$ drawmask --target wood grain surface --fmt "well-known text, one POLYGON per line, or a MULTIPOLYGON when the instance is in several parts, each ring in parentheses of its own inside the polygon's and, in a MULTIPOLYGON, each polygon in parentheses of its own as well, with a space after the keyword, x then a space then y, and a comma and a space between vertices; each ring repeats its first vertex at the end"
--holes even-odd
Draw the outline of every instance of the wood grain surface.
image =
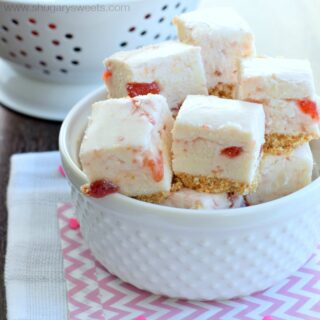
POLYGON ((58 136, 61 123, 40 120, 21 115, 4 108, 0 103, 0 191, 1 195, 0 202, 0 320, 6 320, 6 314, 5 288, 4 283, 4 269, 6 248, 7 230, 7 220, 6 197, 6 193, 9 175, 10 165, 10 157, 12 154, 38 151, 58 150, 58 136))

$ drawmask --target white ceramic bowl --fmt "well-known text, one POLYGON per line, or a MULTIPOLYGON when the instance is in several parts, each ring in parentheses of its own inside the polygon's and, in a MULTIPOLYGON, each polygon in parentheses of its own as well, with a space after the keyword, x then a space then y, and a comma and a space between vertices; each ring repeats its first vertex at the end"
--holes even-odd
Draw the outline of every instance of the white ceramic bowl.
POLYGON ((84 197, 79 190, 86 179, 80 168, 78 160, 78 149, 90 110, 91 104, 106 97, 105 88, 101 89, 79 102, 68 115, 62 127, 60 135, 60 151, 64 167, 72 188, 72 194, 84 238, 95 256, 109 271, 125 281, 153 293, 171 297, 201 300, 226 299, 248 295, 265 289, 284 279, 295 271, 307 261, 319 242, 320 206, 319 196, 320 188, 320 180, 318 179, 302 190, 279 200, 257 206, 239 209, 214 211, 177 209, 145 203, 117 194, 99 200, 84 197))
POLYGON ((35 78, 45 81, 57 81, 61 83, 97 83, 100 79, 103 68, 102 60, 116 51, 135 48, 146 44, 158 42, 175 37, 176 33, 171 21, 174 16, 183 12, 192 10, 196 7, 198 0, 159 0, 155 1, 145 0, 48 0, 44 1, 28 0, 0 0, 0 56, 10 62, 17 72, 31 78, 35 78))

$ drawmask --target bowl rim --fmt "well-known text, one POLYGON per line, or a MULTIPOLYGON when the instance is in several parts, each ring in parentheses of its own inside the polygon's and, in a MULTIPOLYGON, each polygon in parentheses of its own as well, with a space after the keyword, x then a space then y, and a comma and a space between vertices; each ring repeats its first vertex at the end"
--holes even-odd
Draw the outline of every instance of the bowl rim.
MULTIPOLYGON (((224 217, 228 217, 232 218, 233 216, 250 218, 257 215, 257 212, 264 211, 270 212, 270 214, 275 213, 275 209, 289 205, 293 201, 297 201, 301 199, 305 199, 308 194, 316 191, 317 188, 320 192, 320 176, 307 186, 287 196, 261 204, 247 207, 230 209, 219 209, 215 210, 205 209, 187 209, 164 206, 145 202, 128 197, 119 193, 107 197, 122 202, 128 207, 133 206, 155 213, 153 214, 161 213, 161 215, 169 215, 194 217, 196 218, 203 217, 219 218, 224 217)), ((86 96, 77 103, 70 111, 63 122, 60 130, 59 139, 59 148, 61 157, 67 162, 69 168, 72 172, 72 176, 77 178, 77 180, 86 183, 87 180, 85 175, 76 163, 72 160, 67 143, 67 137, 71 122, 80 117, 81 117, 81 110, 90 105, 95 101, 99 101, 98 97, 107 92, 105 86, 101 86, 96 90, 86 96)), ((90 198, 90 200, 101 204, 102 199, 94 199, 90 198)), ((71 183, 75 185, 74 181, 75 179, 68 177, 71 183)), ((280 210, 283 213, 289 210, 280 210)), ((277 216, 281 213, 276 212, 277 216)))

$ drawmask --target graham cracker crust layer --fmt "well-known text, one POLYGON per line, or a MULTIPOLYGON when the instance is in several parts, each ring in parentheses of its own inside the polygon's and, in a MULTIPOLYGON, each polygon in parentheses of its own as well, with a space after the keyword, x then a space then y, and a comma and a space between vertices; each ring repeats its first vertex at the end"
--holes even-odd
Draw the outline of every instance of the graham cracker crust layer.
POLYGON ((264 153, 276 155, 289 155, 299 146, 311 141, 320 137, 316 134, 302 134, 294 136, 290 135, 280 134, 273 133, 275 134, 267 134, 265 138, 266 141, 264 145, 264 153))
POLYGON ((185 187, 180 179, 176 176, 173 177, 173 178, 171 190, 171 193, 177 192, 181 190, 185 187))
POLYGON ((258 186, 258 176, 252 184, 249 184, 223 178, 211 177, 199 176, 195 176, 185 173, 176 173, 177 176, 181 181, 185 187, 192 189, 199 192, 211 193, 215 194, 224 193, 236 193, 240 195, 246 195, 252 192, 255 192, 258 186))
POLYGON ((221 98, 234 99, 235 97, 236 86, 233 84, 218 83, 215 87, 211 88, 209 88, 209 95, 212 95, 217 96, 221 98))
POLYGON ((168 198, 169 194, 168 192, 161 192, 157 193, 149 195, 144 195, 142 196, 132 197, 138 200, 150 203, 156 204, 160 204, 162 203, 168 198))
POLYGON ((170 192, 165 192, 157 193, 155 194, 142 196, 134 197, 135 199, 146 202, 157 204, 162 204, 170 195, 170 193, 178 192, 179 191, 184 188, 184 186, 182 182, 178 177, 174 176, 173 179, 171 188, 170 192))

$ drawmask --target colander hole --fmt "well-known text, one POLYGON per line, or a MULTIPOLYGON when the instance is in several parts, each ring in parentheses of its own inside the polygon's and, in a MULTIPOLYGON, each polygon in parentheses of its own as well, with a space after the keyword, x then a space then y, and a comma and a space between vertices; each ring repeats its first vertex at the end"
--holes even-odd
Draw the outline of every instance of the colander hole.
POLYGON ((13 19, 11 20, 13 24, 18 25, 19 25, 19 23, 17 19, 13 19))
POLYGON ((16 54, 14 52, 10 52, 9 54, 12 58, 16 58, 16 54))
POLYGON ((165 17, 161 17, 158 22, 161 23, 163 23, 165 21, 165 17))
POLYGON ((39 64, 45 67, 47 66, 47 63, 44 61, 40 61, 39 64))
POLYGON ((164 11, 168 9, 168 5, 164 5, 162 8, 162 11, 164 11))
POLYGON ((25 64, 25 66, 24 64, 25 68, 30 69, 33 67, 29 64, 25 64))
POLYGON ((182 5, 180 4, 182 3, 178 2, 175 7, 177 9, 182 5))
POLYGON ((79 65, 79 61, 75 60, 73 60, 70 62, 74 65, 79 65))
POLYGON ((65 74, 69 72, 65 69, 60 69, 60 72, 65 74))
POLYGON ((59 55, 57 55, 56 58, 57 60, 62 61, 64 60, 63 56, 59 55))
POLYGON ((60 41, 58 40, 52 40, 52 44, 56 46, 59 46, 60 45, 60 41))
POLYGON ((172 39, 172 36, 170 35, 166 37, 167 42, 168 41, 172 39))
POLYGON ((155 40, 160 38, 161 35, 160 34, 156 34, 154 37, 155 40))
POLYGON ((1 40, 3 43, 7 43, 7 39, 3 37, 2 36, 1 40))
POLYGON ((27 51, 26 53, 23 49, 22 51, 21 49, 20 54, 25 57, 27 56, 27 51))
POLYGON ((76 52, 81 52, 82 50, 82 48, 80 47, 74 47, 73 51, 74 50, 76 52))
POLYGON ((120 47, 125 47, 129 44, 126 42, 122 42, 121 44, 120 42, 120 47))
POLYGON ((32 18, 29 18, 29 23, 34 24, 38 23, 37 22, 36 19, 32 18))
POLYGON ((43 73, 47 75, 51 74, 50 73, 50 71, 46 69, 42 71, 44 72, 43 73))
POLYGON ((68 39, 72 39, 74 37, 73 34, 69 33, 64 36, 68 39))
POLYGON ((136 27, 131 27, 129 30, 129 32, 135 32, 136 31, 136 27))
POLYGON ((43 52, 43 48, 39 46, 37 46, 36 48, 35 46, 35 50, 39 52, 43 52))
POLYGON ((9 30, 9 28, 3 25, 2 28, 4 31, 8 32, 9 30))
POLYGON ((39 36, 39 32, 35 30, 32 30, 31 33, 33 36, 39 36))
POLYGON ((146 29, 145 31, 144 29, 140 34, 141 36, 145 36, 147 33, 146 29))
POLYGON ((15 38, 19 41, 23 41, 23 40, 22 36, 18 35, 17 34, 15 38))
POLYGON ((47 25, 49 26, 48 27, 53 30, 57 28, 56 24, 52 23, 51 23, 47 25))
POLYGON ((149 13, 145 15, 145 19, 147 20, 151 18, 152 15, 149 13))
POLYGON ((187 12, 187 8, 186 7, 182 9, 181 13, 186 13, 187 12))

